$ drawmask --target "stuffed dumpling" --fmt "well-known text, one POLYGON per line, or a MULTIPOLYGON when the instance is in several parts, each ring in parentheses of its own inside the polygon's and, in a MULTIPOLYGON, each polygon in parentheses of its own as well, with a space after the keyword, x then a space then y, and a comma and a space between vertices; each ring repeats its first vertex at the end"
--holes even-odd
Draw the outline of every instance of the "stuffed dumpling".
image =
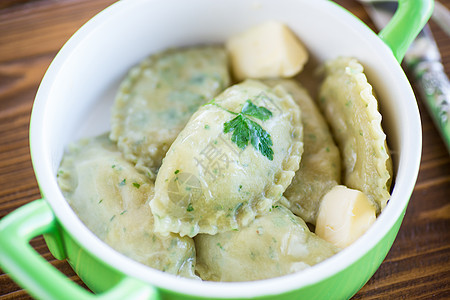
POLYGON ((319 104, 329 123, 341 152, 343 173, 343 183, 348 187, 359 190, 365 193, 373 203, 378 213, 385 207, 390 195, 390 187, 392 175, 392 162, 386 142, 386 136, 381 126, 381 115, 378 110, 378 103, 373 93, 372 87, 368 82, 362 65, 354 58, 340 57, 325 63, 325 78, 320 88, 319 97, 319 104))
POLYGON ((197 262, 196 271, 203 280, 222 281, 248 281, 272 278, 300 271, 312 266, 324 260, 338 252, 338 248, 310 232, 305 222, 300 218, 296 216, 288 209, 282 206, 275 206, 272 211, 262 216, 257 217, 249 226, 236 231, 221 233, 216 235, 200 234, 194 238, 197 251, 197 262))
POLYGON ((58 183, 69 204, 84 224, 98 237, 116 250, 133 259, 154 268, 173 274, 196 279, 194 272, 195 260, 195 247, 192 239, 174 234, 163 236, 153 231, 153 218, 147 201, 154 193, 154 184, 144 175, 135 170, 133 165, 124 159, 114 143, 110 141, 106 135, 90 139, 84 139, 70 146, 64 156, 58 172, 58 183))
POLYGON ((199 233, 215 234, 219 232, 234 230, 247 225, 258 215, 268 212, 274 203, 280 200, 298 168, 303 150, 303 139, 300 109, 289 94, 280 87, 272 89, 258 81, 249 80, 230 87, 208 104, 203 106, 195 113, 169 149, 157 176, 155 184, 155 195, 150 203, 155 219, 156 231, 163 233, 175 232, 182 235, 194 236, 199 233))
POLYGON ((214 46, 203 46, 168 50, 151 56, 132 69, 121 84, 113 107, 111 123, 112 127, 110 138, 118 143, 119 149, 123 152, 126 159, 135 164, 136 168, 153 179, 167 150, 193 113, 203 104, 219 93, 229 85, 228 59, 224 47, 214 46))
POLYGON ((302 121, 304 129, 304 150, 299 169, 293 179, 291 184, 284 193, 290 204, 291 211, 302 218, 306 222, 315 224, 322 197, 332 188, 340 183, 341 169, 340 154, 325 120, 313 100, 309 95, 306 89, 301 86, 297 81, 286 79, 274 79, 266 82, 271 86, 281 85, 289 93, 298 104, 302 112, 302 121))

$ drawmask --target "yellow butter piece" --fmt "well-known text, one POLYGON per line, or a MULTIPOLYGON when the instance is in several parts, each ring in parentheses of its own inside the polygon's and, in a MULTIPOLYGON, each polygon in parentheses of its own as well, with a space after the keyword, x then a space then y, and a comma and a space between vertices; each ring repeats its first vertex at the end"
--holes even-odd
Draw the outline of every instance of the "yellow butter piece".
POLYGON ((320 207, 316 224, 316 234, 320 237, 340 248, 344 248, 348 246, 365 233, 367 229, 371 226, 376 219, 376 209, 368 198, 363 192, 348 188, 342 185, 338 185, 333 188, 324 196, 320 207))
POLYGON ((308 59, 308 53, 303 45, 289 28, 283 23, 273 21, 269 21, 253 27, 245 31, 230 38, 225 44, 230 56, 233 74, 237 80, 242 80, 248 78, 254 78, 258 79, 280 77, 292 77, 299 73, 308 59))

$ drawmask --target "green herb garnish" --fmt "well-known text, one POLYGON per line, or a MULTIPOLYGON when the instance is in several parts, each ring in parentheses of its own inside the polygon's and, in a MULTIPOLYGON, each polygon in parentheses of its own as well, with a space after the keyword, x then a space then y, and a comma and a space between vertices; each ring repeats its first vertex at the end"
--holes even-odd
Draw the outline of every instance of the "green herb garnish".
POLYGON ((126 179, 123 179, 119 184, 119 186, 124 186, 126 183, 126 179))
POLYGON ((191 203, 189 203, 186 210, 189 212, 193 211, 194 209, 191 203))
POLYGON ((233 132, 231 139, 239 148, 243 150, 247 147, 249 142, 253 145, 253 147, 259 151, 270 160, 273 161, 273 151, 271 147, 273 145, 270 134, 266 131, 257 123, 248 117, 253 117, 263 121, 268 120, 272 115, 271 111, 261 106, 257 106, 252 103, 251 100, 247 100, 240 113, 229 112, 237 116, 235 118, 225 123, 223 132, 226 133, 233 132))
POLYGON ((140 184, 136 182, 133 182, 133 186, 138 189, 140 188, 140 184))
POLYGON ((251 100, 247 100, 242 109, 241 113, 248 116, 251 116, 264 121, 268 120, 272 115, 271 111, 261 106, 257 106, 252 103, 251 100))

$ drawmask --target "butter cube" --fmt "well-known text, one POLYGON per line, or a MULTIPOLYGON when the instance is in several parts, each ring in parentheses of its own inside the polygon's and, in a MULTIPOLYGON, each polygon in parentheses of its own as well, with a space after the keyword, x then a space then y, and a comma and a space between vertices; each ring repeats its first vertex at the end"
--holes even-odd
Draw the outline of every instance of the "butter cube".
POLYGON ((322 199, 316 222, 316 233, 318 236, 340 248, 344 248, 348 246, 365 233, 368 228, 373 224, 376 219, 376 209, 366 195, 360 191, 348 188, 342 185, 338 185, 331 189, 322 199))
POLYGON ((283 23, 272 21, 268 21, 247 30, 230 38, 225 44, 230 56, 232 71, 236 80, 242 80, 248 78, 261 79, 266 78, 285 77, 283 78, 292 77, 299 73, 308 59, 308 53, 303 45, 289 28, 283 23))

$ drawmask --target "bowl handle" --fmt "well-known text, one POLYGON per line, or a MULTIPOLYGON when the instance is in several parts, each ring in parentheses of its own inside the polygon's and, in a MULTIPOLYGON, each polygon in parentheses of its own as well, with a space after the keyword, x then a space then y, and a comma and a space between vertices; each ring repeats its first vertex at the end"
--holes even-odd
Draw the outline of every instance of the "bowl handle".
POLYGON ((380 31, 379 36, 391 49, 396 59, 400 64, 406 52, 411 44, 428 21, 433 11, 434 5, 434 0, 399 0, 399 4, 398 8, 390 22, 380 31))
POLYGON ((70 280, 39 255, 29 244, 30 239, 43 234, 47 234, 60 239, 57 221, 50 207, 45 200, 40 199, 25 205, 3 218, 0 222, 0 267, 12 277, 15 281, 26 289, 32 296, 42 299, 135 299, 159 299, 156 289, 146 283, 130 277, 125 277, 115 286, 105 293, 94 295, 70 280))

